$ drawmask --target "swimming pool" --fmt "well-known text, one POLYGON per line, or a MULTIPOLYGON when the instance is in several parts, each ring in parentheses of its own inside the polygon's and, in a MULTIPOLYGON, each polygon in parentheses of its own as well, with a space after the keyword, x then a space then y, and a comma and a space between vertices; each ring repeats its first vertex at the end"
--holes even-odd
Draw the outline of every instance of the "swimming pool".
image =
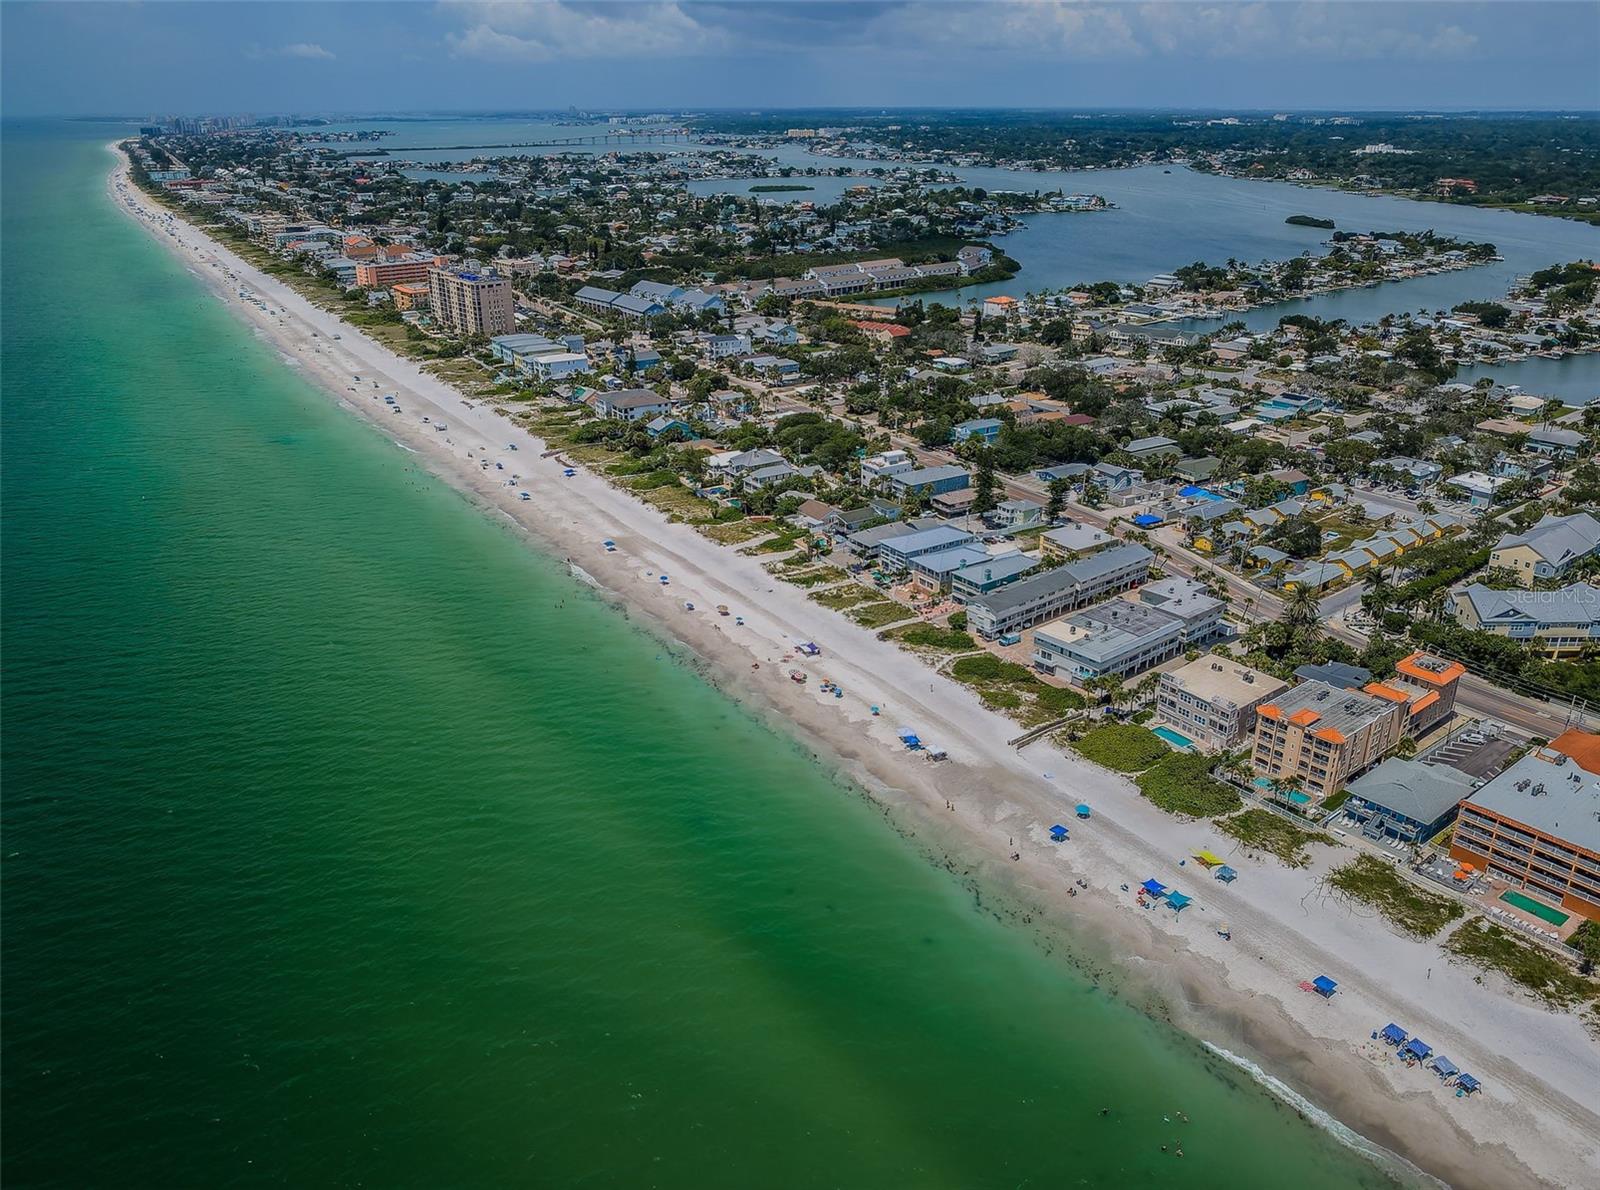
MULTIPOLYGON (((1310 796, 1298 790, 1288 790, 1284 795, 1288 800, 1298 805, 1304 805, 1312 801, 1310 796)), ((1253 778, 1253 783, 1257 788, 1270 795, 1272 788, 1272 780, 1264 777, 1253 778)))
POLYGON ((1175 730, 1163 726, 1159 726, 1151 729, 1153 733, 1175 748, 1182 750, 1192 750, 1195 746, 1193 741, 1175 730))
POLYGON ((1556 927, 1564 926, 1571 916, 1513 890, 1506 890, 1500 894, 1500 900, 1522 911, 1533 915, 1556 927))

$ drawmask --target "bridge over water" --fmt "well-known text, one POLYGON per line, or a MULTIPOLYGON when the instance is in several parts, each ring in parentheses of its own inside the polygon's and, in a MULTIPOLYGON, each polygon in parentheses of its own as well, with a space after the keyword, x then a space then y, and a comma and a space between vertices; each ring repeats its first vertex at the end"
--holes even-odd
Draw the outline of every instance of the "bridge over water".
POLYGON ((639 144, 686 142, 692 138, 688 131, 679 129, 645 132, 606 133, 532 141, 489 144, 429 145, 407 146, 384 146, 384 153, 391 154, 418 152, 450 152, 476 150, 504 150, 534 148, 552 148, 603 145, 610 147, 639 144))

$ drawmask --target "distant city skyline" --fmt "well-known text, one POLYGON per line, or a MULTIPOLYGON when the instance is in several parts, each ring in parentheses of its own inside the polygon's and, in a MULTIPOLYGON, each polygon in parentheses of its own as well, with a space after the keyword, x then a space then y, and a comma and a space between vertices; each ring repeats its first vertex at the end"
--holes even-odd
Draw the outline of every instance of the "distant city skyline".
POLYGON ((1252 110, 1597 110, 1600 106, 1600 3, 1414 3, 1074 3, 1061 0, 798 2, 533 2, 351 3, 20 3, 2 5, 4 110, 9 116, 228 112, 519 111, 547 109, 914 107, 1166 108, 1252 110))

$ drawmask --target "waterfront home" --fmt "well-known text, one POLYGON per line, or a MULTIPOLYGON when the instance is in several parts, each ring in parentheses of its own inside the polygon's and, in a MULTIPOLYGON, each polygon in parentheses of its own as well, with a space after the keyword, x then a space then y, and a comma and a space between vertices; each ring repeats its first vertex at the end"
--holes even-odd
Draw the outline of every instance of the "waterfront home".
POLYGON ((1445 764, 1436 765, 1392 756, 1348 785, 1349 795, 1342 812, 1362 828, 1363 836, 1376 840, 1391 839, 1404 843, 1421 844, 1437 835, 1455 819, 1460 803, 1475 789, 1476 781, 1471 776, 1445 764))
POLYGON ((600 417, 630 421, 647 420, 671 410, 672 401, 648 389, 624 389, 613 392, 594 391, 586 400, 600 417))
POLYGON ((950 574, 949 590, 958 602, 965 603, 988 594, 1026 575, 1039 564, 1039 559, 1020 552, 1013 552, 1006 554, 986 557, 950 574))
POLYGON ((924 555, 967 545, 977 540, 972 533, 949 525, 939 525, 936 527, 908 532, 881 540, 877 547, 877 557, 884 566, 908 569, 912 561, 924 555))
POLYGON ((864 560, 876 559, 879 549, 884 542, 923 530, 940 527, 941 523, 937 518, 919 517, 904 521, 896 521, 850 532, 845 541, 851 551, 864 560))
POLYGON ((1462 628, 1488 632, 1524 643, 1549 660, 1576 658, 1600 638, 1600 587, 1579 582, 1555 591, 1494 590, 1477 583, 1453 591, 1447 608, 1462 628))
POLYGON ((1594 555, 1600 548, 1600 521, 1586 511, 1565 516, 1547 515, 1525 532, 1503 536, 1491 550, 1490 565, 1513 571, 1525 585, 1531 586, 1534 580, 1560 578, 1581 561, 1594 555))
POLYGON ((1158 717, 1203 750, 1227 750, 1238 746, 1254 729, 1256 707, 1289 687, 1284 681, 1224 657, 1208 655, 1161 675, 1157 690, 1156 707, 1158 717))
POLYGON ((1531 431, 1527 436, 1526 449, 1533 452, 1565 459, 1574 458, 1587 442, 1585 435, 1578 431, 1560 428, 1542 428, 1531 431))
POLYGON ((985 318, 998 318, 1002 319, 1013 316, 1018 312, 1019 306, 1018 300, 1010 296, 1000 295, 985 299, 982 308, 982 312, 985 318))
POLYGON ((676 431, 687 437, 693 433, 690 425, 680 419, 663 414, 655 417, 646 424, 646 431, 653 437, 659 437, 670 432, 676 431))

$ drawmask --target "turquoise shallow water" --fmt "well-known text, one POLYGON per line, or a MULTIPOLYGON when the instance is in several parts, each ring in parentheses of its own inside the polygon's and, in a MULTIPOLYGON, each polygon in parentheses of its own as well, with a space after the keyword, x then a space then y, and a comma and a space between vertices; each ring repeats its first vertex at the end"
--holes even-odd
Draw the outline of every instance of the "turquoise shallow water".
POLYGON ((11 1186, 165 1185, 1007 1187, 1016 1185, 1350 1187, 1387 1180, 1180 1036, 1118 1002, 975 904, 971 892, 925 860, 869 805, 379 436, 301 381, 104 196, 106 128, 6 125, 4 140, 4 1177, 11 1186))

